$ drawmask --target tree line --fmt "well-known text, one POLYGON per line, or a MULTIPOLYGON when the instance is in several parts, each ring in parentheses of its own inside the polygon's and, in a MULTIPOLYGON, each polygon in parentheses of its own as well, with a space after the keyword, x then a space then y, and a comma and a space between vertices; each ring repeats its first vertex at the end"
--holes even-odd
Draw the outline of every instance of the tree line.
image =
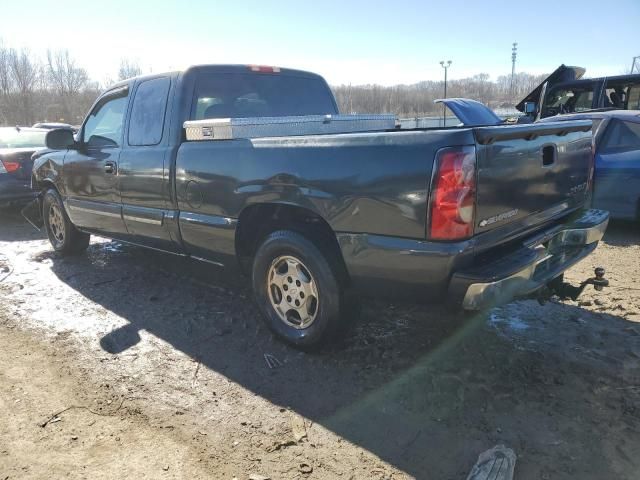
MULTIPOLYGON (((433 101, 444 97, 444 81, 424 81, 415 84, 407 85, 382 86, 373 84, 353 86, 349 85, 334 86, 333 90, 341 112, 358 113, 392 113, 402 117, 412 117, 439 114, 442 110, 433 101)), ((477 100, 495 109, 513 109, 516 104, 546 78, 548 74, 536 75, 522 72, 515 75, 512 89, 510 75, 501 75, 493 82, 488 74, 482 73, 468 78, 447 81, 447 97, 462 97, 477 100)))
MULTIPOLYGON (((16 125, 27 126, 43 121, 79 124, 98 95, 112 80, 106 80, 104 84, 90 79, 86 69, 82 68, 67 50, 48 50, 43 59, 26 49, 9 48, 0 42, 0 125, 16 125)), ((116 78, 122 79, 141 74, 141 69, 137 63, 123 58, 116 78)))
MULTIPOLYGON (((81 122, 96 97, 111 81, 99 82, 91 79, 85 69, 77 63, 68 50, 48 50, 43 59, 28 50, 5 47, 0 41, 0 125, 16 125, 29 126, 39 121, 62 122, 77 125, 81 122)), ((443 97, 443 81, 424 81, 410 85, 381 86, 376 84, 364 85, 341 85, 332 87, 341 112, 348 113, 392 113, 402 117, 411 117, 436 114, 440 111, 433 100, 443 97)), ((517 74, 512 90, 510 75, 499 76, 494 82, 485 72, 469 78, 447 81, 448 97, 463 97, 475 99, 495 108, 510 108, 544 79, 546 75, 517 74)), ((141 74, 140 65, 124 58, 117 73, 118 80, 141 74)))

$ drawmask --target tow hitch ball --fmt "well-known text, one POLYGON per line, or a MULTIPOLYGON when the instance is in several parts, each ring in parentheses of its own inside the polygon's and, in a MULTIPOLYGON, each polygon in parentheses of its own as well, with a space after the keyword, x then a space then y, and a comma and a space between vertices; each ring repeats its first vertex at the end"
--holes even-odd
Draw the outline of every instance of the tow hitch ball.
POLYGON ((602 291, 604 287, 609 286, 609 282, 605 277, 605 269, 601 267, 597 267, 594 271, 595 276, 584 281, 578 286, 573 286, 561 280, 557 282, 555 281, 551 282, 548 286, 552 294, 556 295, 562 299, 570 299, 575 301, 582 293, 587 286, 588 285, 593 285, 595 290, 602 291))
POLYGON ((584 282, 585 285, 590 284, 594 285, 594 289, 598 291, 602 291, 604 287, 609 286, 609 281, 604 277, 605 273, 605 269, 601 267, 597 267, 594 272, 596 276, 589 279, 584 282))

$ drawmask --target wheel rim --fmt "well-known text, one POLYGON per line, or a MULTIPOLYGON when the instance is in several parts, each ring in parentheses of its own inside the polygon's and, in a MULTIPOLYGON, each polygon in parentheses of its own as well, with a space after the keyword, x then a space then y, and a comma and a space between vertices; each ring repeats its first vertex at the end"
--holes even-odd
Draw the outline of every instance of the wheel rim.
POLYGON ((317 317, 319 302, 319 297, 316 283, 308 268, 297 258, 290 256, 280 256, 273 261, 267 274, 267 287, 269 299, 274 310, 282 321, 288 326, 298 329, 305 329, 311 326, 317 317))
POLYGON ((60 243, 64 243, 65 236, 64 221, 61 209, 57 205, 51 204, 49 210, 49 224, 51 233, 56 242, 60 243))

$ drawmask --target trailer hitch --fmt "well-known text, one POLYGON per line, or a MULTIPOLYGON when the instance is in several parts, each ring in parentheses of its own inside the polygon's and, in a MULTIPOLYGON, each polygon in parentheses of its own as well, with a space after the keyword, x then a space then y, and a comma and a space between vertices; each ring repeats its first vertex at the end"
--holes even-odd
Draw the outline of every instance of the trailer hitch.
POLYGON ((609 281, 605 277, 605 269, 601 267, 597 267, 594 271, 594 276, 580 283, 578 287, 563 281, 562 277, 557 278, 548 284, 539 291, 537 297, 538 301, 542 304, 553 295, 555 295, 564 300, 570 299, 576 301, 588 285, 593 285, 595 290, 600 291, 609 286, 609 281))

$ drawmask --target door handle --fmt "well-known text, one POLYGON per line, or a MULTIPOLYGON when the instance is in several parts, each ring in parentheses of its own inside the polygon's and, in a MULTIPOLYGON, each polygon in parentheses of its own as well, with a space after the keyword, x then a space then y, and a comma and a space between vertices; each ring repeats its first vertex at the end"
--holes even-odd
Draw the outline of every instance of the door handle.
POLYGON ((117 167, 115 162, 106 162, 104 166, 104 169, 105 173, 109 174, 113 174, 117 173, 117 167))

